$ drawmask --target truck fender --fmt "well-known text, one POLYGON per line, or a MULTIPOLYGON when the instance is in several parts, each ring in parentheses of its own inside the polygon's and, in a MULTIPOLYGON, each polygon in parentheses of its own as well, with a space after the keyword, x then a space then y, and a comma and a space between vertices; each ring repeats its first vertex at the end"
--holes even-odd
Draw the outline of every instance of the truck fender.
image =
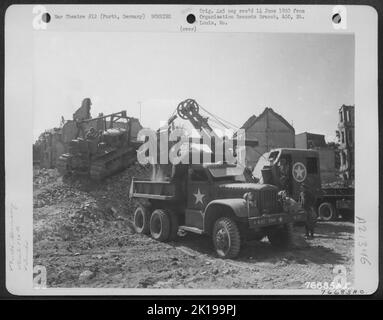
POLYGON ((209 203, 205 209, 204 214, 204 232, 209 233, 214 224, 215 221, 220 217, 226 216, 230 216, 234 215, 233 219, 234 218, 244 218, 248 217, 248 210, 247 205, 245 200, 236 198, 237 199, 222 199, 214 200, 209 203))
POLYGON ((129 198, 132 198, 133 194, 133 187, 134 181, 134 177, 131 179, 131 183, 129 191, 129 198))

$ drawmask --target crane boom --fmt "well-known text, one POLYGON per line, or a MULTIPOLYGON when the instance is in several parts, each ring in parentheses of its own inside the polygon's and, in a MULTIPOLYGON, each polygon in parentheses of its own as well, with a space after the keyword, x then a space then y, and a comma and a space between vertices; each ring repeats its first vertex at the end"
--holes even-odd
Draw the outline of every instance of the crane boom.
POLYGON ((203 117, 199 112, 199 106, 197 102, 193 99, 186 99, 180 103, 177 107, 177 112, 180 118, 188 121, 192 124, 195 129, 199 131, 205 136, 209 138, 212 138, 221 142, 222 142, 222 138, 217 135, 209 124, 207 117, 203 117))

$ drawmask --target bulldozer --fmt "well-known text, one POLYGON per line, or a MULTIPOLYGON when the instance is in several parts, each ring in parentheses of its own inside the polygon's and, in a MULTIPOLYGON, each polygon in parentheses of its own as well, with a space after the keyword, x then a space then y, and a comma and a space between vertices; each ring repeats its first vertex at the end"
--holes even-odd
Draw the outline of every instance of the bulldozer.
POLYGON ((75 137, 66 141, 67 147, 67 151, 60 156, 56 162, 56 166, 59 172, 62 176, 77 175, 87 176, 94 180, 101 180, 111 175, 128 167, 136 161, 136 151, 141 143, 137 139, 137 133, 142 128, 137 118, 127 117, 125 110, 119 112, 106 115, 100 114, 95 118, 90 118, 86 117, 78 118, 74 116, 74 119, 64 125, 62 130, 64 137, 75 137))

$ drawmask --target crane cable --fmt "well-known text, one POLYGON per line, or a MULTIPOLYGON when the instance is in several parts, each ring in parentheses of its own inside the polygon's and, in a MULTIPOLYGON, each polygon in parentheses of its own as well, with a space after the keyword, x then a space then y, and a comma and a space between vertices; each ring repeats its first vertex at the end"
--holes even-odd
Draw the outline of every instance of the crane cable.
POLYGON ((213 117, 220 123, 227 128, 234 129, 239 129, 239 127, 228 121, 209 111, 200 105, 199 105, 201 108, 203 110, 211 116, 213 117))
POLYGON ((212 117, 216 120, 216 122, 220 123, 221 125, 227 129, 231 129, 230 126, 229 126, 222 121, 215 115, 207 110, 201 106, 199 105, 202 110, 203 110, 212 117))
MULTIPOLYGON (((226 122, 232 126, 232 128, 225 127, 229 129, 233 129, 237 130, 241 128, 239 128, 226 120, 223 119, 218 116, 215 115, 210 112, 204 108, 200 105, 199 105, 202 110, 203 110, 216 119, 218 120, 215 121, 217 121, 223 125, 224 125, 219 119, 221 119, 226 122)), ((254 151, 267 161, 269 160, 263 155, 265 154, 263 154, 254 148, 254 151)))
MULTIPOLYGON (((232 129, 235 131, 236 131, 241 128, 224 119, 212 113, 206 109, 196 102, 199 107, 213 118, 209 120, 212 121, 216 123, 217 124, 219 124, 227 129, 232 129), (224 123, 225 121, 226 123, 226 124, 224 123)), ((254 148, 254 151, 267 161, 266 157, 260 152, 254 148)), ((177 111, 177 106, 175 109, 169 118, 173 116, 177 111)), ((239 163, 237 163, 239 166, 245 168, 245 166, 239 163)))

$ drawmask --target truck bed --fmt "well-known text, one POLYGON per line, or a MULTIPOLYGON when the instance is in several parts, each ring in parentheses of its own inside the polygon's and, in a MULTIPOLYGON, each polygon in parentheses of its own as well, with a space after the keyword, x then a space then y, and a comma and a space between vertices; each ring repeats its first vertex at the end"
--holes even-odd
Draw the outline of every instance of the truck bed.
POLYGON ((133 177, 131 184, 130 192, 129 194, 131 198, 142 198, 160 200, 174 200, 176 197, 176 189, 174 183, 167 181, 138 180, 135 180, 133 177))
POLYGON ((353 198, 355 193, 355 192, 354 188, 348 187, 338 188, 324 187, 326 188, 322 188, 323 197, 324 196, 329 197, 327 196, 334 197, 342 197, 353 198))

